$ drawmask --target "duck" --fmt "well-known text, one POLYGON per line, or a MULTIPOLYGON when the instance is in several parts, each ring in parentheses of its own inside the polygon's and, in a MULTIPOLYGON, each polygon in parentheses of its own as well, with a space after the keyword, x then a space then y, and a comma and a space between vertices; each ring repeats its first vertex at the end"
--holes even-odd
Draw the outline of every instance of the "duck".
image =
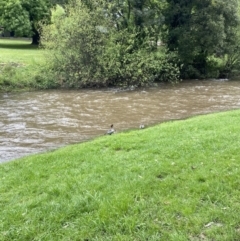
POLYGON ((142 129, 146 128, 145 127, 144 124, 140 124, 139 128, 142 129))
POLYGON ((110 127, 110 129, 104 134, 111 135, 114 133, 115 133, 115 131, 113 127, 113 123, 110 127))

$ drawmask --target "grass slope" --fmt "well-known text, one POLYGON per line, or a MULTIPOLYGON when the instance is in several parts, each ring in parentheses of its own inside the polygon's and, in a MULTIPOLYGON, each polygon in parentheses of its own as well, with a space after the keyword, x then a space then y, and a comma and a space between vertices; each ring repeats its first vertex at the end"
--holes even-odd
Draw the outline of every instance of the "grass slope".
POLYGON ((12 162, 0 165, 0 240, 56 240, 111 241, 132 240, 201 241, 240 240, 240 178, 240 127, 239 123, 240 111, 227 112, 196 117, 187 120, 164 123, 147 129, 127 132, 98 138, 92 141, 76 145, 72 145, 49 153, 31 156, 12 162))
POLYGON ((36 84, 35 79, 38 73, 37 72, 40 63, 43 63, 44 59, 43 58, 43 51, 36 46, 32 45, 30 40, 18 39, 0 39, 0 91, 7 91, 25 88, 34 88, 36 84))

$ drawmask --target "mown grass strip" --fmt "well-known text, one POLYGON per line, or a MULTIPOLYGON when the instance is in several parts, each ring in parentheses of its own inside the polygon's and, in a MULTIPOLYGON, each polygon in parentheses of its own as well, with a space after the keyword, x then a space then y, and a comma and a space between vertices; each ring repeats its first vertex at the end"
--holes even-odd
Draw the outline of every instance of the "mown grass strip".
POLYGON ((121 133, 110 136, 104 136, 89 142, 68 146, 55 151, 43 154, 30 156, 16 161, 0 165, 0 240, 114 240, 119 241, 124 240, 192 240, 240 240, 240 222, 239 209, 240 183, 239 179, 240 169, 240 127, 239 123, 240 111, 227 112, 196 117, 186 120, 169 122, 145 129, 121 133))

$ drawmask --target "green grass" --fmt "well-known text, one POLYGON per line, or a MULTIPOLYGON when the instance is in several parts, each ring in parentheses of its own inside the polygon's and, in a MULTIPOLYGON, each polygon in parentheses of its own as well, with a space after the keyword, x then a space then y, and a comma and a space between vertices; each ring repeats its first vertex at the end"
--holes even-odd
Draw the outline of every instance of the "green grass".
POLYGON ((239 123, 240 111, 228 112, 196 117, 185 120, 165 123, 142 130, 132 131, 101 137, 89 142, 65 147, 55 151, 43 154, 30 156, 22 159, 0 165, 0 240, 45 240, 58 241, 62 240, 105 241, 154 240, 173 241, 240 241, 240 178, 240 127, 239 123))
POLYGON ((14 62, 26 65, 32 64, 34 62, 41 62, 42 60, 42 52, 37 46, 33 45, 31 45, 31 41, 29 40, 8 39, 0 39, 0 61, 3 62, 14 62))
POLYGON ((44 62, 43 50, 38 48, 37 46, 31 45, 31 40, 17 39, 0 39, 0 91, 7 91, 19 89, 34 88, 36 79, 36 77, 38 74, 39 65, 44 62))

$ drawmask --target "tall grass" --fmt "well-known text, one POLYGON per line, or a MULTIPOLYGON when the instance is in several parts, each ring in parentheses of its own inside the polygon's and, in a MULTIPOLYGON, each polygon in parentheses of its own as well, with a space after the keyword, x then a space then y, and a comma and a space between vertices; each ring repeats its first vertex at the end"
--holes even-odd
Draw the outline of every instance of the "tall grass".
POLYGON ((239 200, 240 192, 240 182, 239 178, 240 170, 240 127, 239 123, 240 111, 229 112, 196 117, 186 120, 165 123, 137 131, 132 131, 101 137, 89 142, 70 146, 48 153, 26 157, 16 161, 0 165, 0 240, 52 240, 115 241, 141 240, 162 241, 204 241, 210 240, 219 241, 240 240, 240 204, 239 200))

